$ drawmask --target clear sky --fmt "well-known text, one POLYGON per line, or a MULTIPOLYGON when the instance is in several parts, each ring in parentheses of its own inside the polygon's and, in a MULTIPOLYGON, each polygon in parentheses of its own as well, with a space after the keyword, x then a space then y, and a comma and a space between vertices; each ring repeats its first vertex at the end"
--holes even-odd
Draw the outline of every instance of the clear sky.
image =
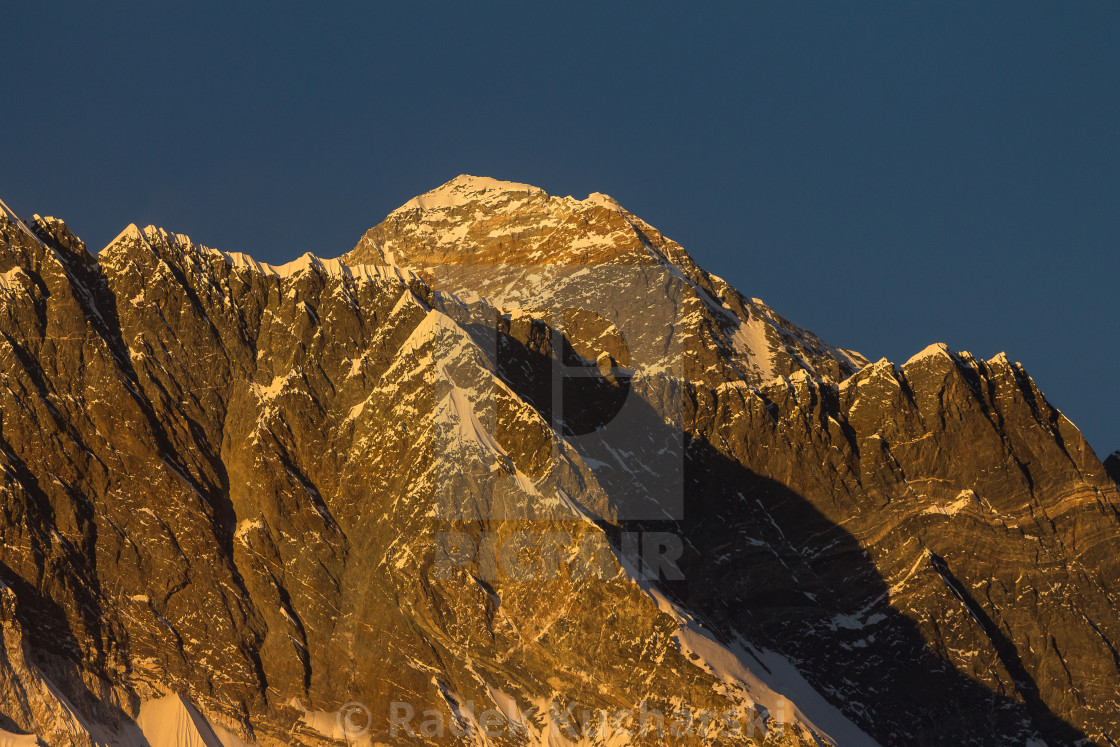
POLYGON ((806 3, 708 3, 700 11, 666 3, 330 3, 259 3, 6 3, 0 17, 5 105, 0 123, 0 194, 16 212, 61 216, 96 251, 130 222, 157 224, 221 249, 248 252, 265 261, 285 261, 307 251, 335 257, 353 246, 363 231, 410 197, 464 172, 532 183, 556 195, 606 192, 686 246, 702 265, 834 343, 900 362, 935 340, 988 358, 1002 350, 1024 364, 1052 401, 1080 426, 1101 457, 1120 446, 1120 2, 806 3))

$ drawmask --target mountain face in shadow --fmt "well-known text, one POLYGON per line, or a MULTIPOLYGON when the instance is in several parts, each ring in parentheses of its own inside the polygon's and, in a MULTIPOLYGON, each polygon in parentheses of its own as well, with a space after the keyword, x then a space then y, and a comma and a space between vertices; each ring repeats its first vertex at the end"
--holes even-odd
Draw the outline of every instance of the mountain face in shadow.
POLYGON ((401 206, 338 261, 306 256, 279 268, 196 245, 183 235, 131 226, 95 257, 55 218, 0 219, 0 489, 1 729, 49 744, 138 744, 166 737, 150 716, 171 703, 192 738, 236 744, 568 744, 1105 745, 1120 740, 1117 483, 1070 422, 1048 402, 1022 367, 1002 355, 985 362, 934 344, 900 366, 831 345, 698 267, 681 247, 604 195, 561 199, 529 186, 463 176, 401 206))
POLYGON ((1106 458, 1103 464, 1109 476, 1120 485, 1120 451, 1116 451, 1106 458))

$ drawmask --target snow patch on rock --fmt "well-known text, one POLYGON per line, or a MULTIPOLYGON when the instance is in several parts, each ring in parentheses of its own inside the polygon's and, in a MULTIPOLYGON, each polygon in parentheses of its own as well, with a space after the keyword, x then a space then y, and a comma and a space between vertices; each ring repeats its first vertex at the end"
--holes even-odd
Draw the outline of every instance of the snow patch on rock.
POLYGON ((150 747, 249 747, 247 743, 224 729, 221 736, 201 713, 179 695, 172 694, 167 696, 145 702, 141 707, 136 723, 150 747))
POLYGON ((944 357, 950 360, 955 360, 955 357, 946 344, 942 342, 938 342, 928 346, 918 353, 913 356, 904 363, 904 367, 926 359, 937 357, 944 357))
POLYGON ((879 747, 878 743, 852 722, 810 685, 790 661, 776 652, 757 648, 741 638, 729 646, 719 642, 694 619, 669 600, 658 590, 651 588, 647 591, 654 599, 661 611, 673 617, 679 626, 674 636, 686 656, 721 679, 725 684, 745 694, 751 703, 761 707, 779 724, 803 728, 816 737, 839 747, 879 747))

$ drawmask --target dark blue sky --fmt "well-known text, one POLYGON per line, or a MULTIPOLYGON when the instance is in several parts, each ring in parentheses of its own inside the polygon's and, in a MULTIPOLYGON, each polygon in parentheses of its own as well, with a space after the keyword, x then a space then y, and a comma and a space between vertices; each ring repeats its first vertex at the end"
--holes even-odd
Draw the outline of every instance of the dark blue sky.
POLYGON ((557 195, 605 191, 685 245, 701 264, 835 343, 901 362, 934 340, 987 357, 1003 350, 1022 362, 1054 403, 1079 425, 1101 456, 1120 447, 1120 301, 1120 3, 712 3, 703 12, 660 3, 352 4, 267 3, 251 8, 143 2, 83 4, 47 9, 31 3, 6 3, 2 16, 5 95, 0 193, 14 210, 61 216, 96 250, 129 222, 154 223, 220 248, 281 262, 308 250, 337 257, 400 202, 464 172, 533 183, 557 195))

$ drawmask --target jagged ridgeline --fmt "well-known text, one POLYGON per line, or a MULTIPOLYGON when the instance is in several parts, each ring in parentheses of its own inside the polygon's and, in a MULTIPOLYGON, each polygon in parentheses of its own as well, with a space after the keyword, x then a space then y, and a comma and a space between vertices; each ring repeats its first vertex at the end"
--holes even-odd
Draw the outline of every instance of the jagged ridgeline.
POLYGON ((1019 365, 1003 355, 987 361, 934 344, 899 366, 831 345, 697 266, 683 248, 606 196, 556 197, 528 185, 463 176, 402 205, 338 259, 303 258, 279 267, 197 245, 184 235, 131 226, 95 255, 57 219, 0 217, 0 745, 304 745, 377 744, 1108 745, 1120 741, 1120 520, 1117 484, 1083 439, 1019 365))

